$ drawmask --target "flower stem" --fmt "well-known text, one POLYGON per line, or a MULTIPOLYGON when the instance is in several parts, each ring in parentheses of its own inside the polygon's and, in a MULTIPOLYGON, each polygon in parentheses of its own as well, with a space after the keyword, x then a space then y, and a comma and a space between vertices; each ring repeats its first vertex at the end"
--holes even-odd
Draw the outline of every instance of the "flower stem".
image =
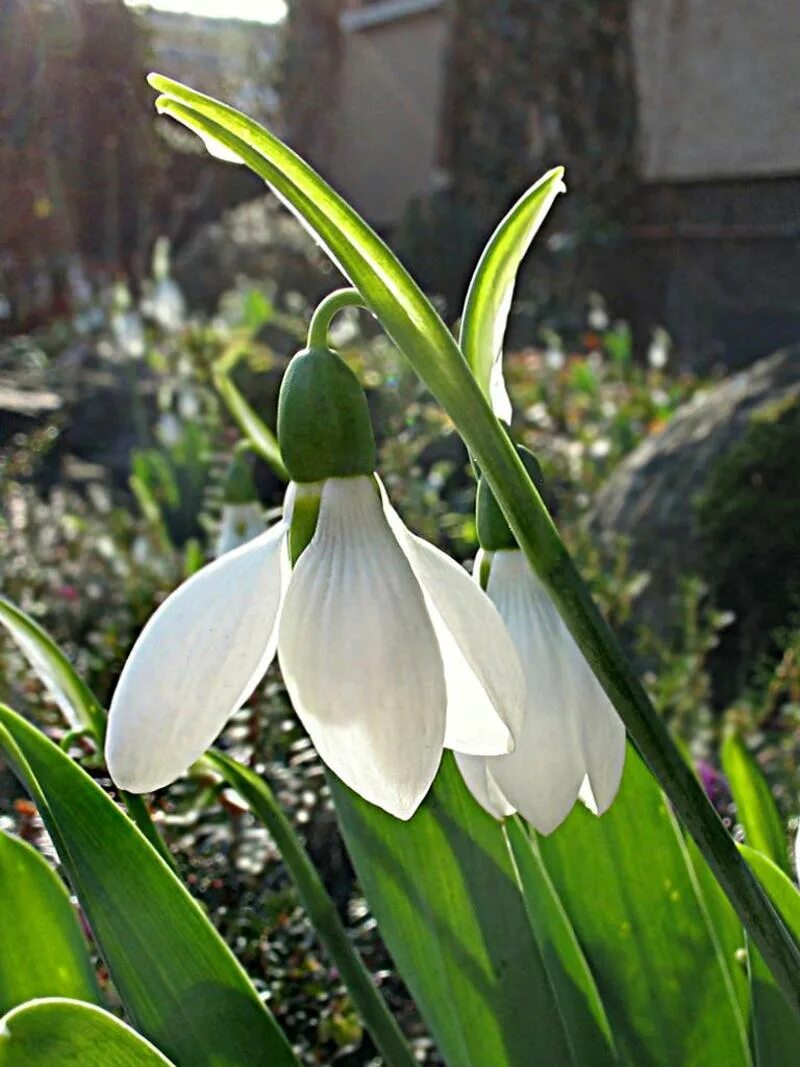
POLYGON ((305 850, 266 782, 256 774, 214 749, 205 755, 203 762, 217 772, 244 798, 272 836, 302 899, 314 928, 337 967, 355 1005, 388 1067, 415 1067, 416 1061, 404 1038, 396 1021, 375 986, 374 981, 354 947, 332 901, 305 850))
POLYGON ((333 292, 323 299, 314 312, 310 321, 308 333, 308 348, 328 348, 328 333, 332 320, 338 312, 348 307, 357 307, 368 310, 367 306, 358 290, 351 288, 344 288, 333 292))
POLYGON ((175 861, 166 844, 153 821, 146 802, 141 795, 133 794, 123 791, 121 795, 129 816, 144 836, 174 873, 176 870, 175 861))

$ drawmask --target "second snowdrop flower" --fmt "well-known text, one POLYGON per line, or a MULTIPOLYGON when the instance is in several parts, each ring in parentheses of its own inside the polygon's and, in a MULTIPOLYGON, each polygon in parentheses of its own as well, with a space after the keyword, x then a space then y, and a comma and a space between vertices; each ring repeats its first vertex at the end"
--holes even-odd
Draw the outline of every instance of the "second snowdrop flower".
MULTIPOLYGON (((550 833, 565 819, 579 796, 598 815, 608 808, 619 787, 625 756, 625 730, 622 722, 571 635, 548 592, 518 547, 486 482, 481 482, 478 499, 478 534, 483 547, 476 560, 475 573, 505 621, 521 659, 527 683, 527 696, 522 730, 513 754, 484 758, 455 754, 466 784, 480 804, 499 819, 518 810, 539 832, 550 833)), ((536 478, 538 466, 532 456, 520 449, 524 461, 536 478)))
POLYGON ((444 746, 479 757, 512 752, 524 705, 524 678, 514 646, 495 607, 466 573, 438 549, 411 534, 391 507, 375 474, 375 448, 366 400, 352 370, 332 351, 314 347, 295 356, 282 383, 278 427, 282 456, 293 480, 287 492, 282 523, 200 571, 166 600, 144 629, 123 671, 111 705, 107 747, 108 768, 119 786, 140 793, 168 784, 200 756, 258 683, 277 652, 289 694, 322 759, 352 790, 396 816, 409 819, 425 795, 437 771, 444 746))

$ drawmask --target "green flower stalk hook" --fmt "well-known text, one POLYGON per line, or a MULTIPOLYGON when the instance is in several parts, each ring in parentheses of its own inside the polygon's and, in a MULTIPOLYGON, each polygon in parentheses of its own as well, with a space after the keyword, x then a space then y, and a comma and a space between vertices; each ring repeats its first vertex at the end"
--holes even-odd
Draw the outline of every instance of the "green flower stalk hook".
POLYGON ((291 360, 279 396, 278 435, 283 458, 292 480, 286 494, 283 519, 264 534, 198 572, 167 599, 145 627, 124 668, 110 707, 106 752, 109 771, 118 785, 138 793, 168 784, 204 753, 232 713, 249 697, 277 653, 292 702, 325 764, 358 794, 400 818, 410 818, 428 791, 445 747, 480 757, 512 752, 520 726, 525 684, 518 658, 497 610, 461 567, 404 527, 375 474, 375 447, 366 399, 352 370, 326 345, 327 323, 341 305, 361 301, 351 290, 326 304, 312 322, 309 347, 291 360))

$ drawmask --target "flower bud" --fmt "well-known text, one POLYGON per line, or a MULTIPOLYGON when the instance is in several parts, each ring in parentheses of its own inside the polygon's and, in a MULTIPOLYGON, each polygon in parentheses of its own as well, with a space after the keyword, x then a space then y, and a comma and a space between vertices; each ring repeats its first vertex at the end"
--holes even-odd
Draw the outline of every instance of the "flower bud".
MULTIPOLYGON (((476 509, 476 521, 479 544, 484 551, 490 552, 518 548, 517 542, 493 493, 485 477, 481 475, 478 486, 476 509)), ((530 476, 540 495, 545 496, 544 478, 539 464, 534 455, 527 449, 517 445, 517 451, 527 472, 530 476)))
POLYGON ((376 449, 366 397, 354 373, 335 352, 324 348, 311 348, 297 353, 291 361, 282 382, 279 396, 277 430, 282 459, 292 480, 299 483, 319 482, 329 479, 373 474, 376 466, 376 449))

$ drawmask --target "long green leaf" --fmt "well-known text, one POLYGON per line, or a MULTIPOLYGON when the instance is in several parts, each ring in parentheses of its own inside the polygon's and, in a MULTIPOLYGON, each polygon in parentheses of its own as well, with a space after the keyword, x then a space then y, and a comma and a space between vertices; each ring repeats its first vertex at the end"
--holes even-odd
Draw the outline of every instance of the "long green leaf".
POLYGON ((498 417, 507 422, 511 422, 511 405, 503 380, 502 365, 503 343, 519 267, 559 192, 563 191, 563 167, 558 167, 547 173, 520 198, 500 223, 486 246, 478 263, 467 293, 460 328, 460 345, 477 381, 498 417))
MULTIPOLYGON (((752 1020, 754 1044, 758 1067, 782 1067, 800 1062, 800 1023, 788 1008, 776 985, 773 977, 760 954, 754 946, 748 945, 752 1006, 752 1020)), ((757 875, 790 929, 800 938, 800 893, 783 871, 770 859, 751 847, 741 846, 742 853, 757 875)))
POLYGON ((516 817, 505 822, 506 834, 519 877, 527 914, 544 963, 575 1062, 596 1067, 617 1062, 614 1041, 609 1022, 593 977, 569 919, 541 860, 534 835, 529 834, 522 820, 516 817))
POLYGON ((0 1019, 0 1067, 163 1067, 171 1063, 157 1049, 124 1023, 100 1008, 69 999, 50 998, 30 1001, 0 1019))
POLYGON ((40 854, 29 844, 0 831, 0 1015, 26 1001, 42 996, 61 996, 94 1003, 99 997, 86 940, 64 885, 40 854))
POLYGON ((170 1062, 147 1041, 123 1022, 98 1007, 76 1001, 53 997, 23 1004, 0 1020, 0 1067, 165 1067, 170 1067, 170 1062))
POLYGON ((399 970, 430 1027, 444 1060, 453 1067, 528 1067, 532 1064, 574 1064, 572 1054, 541 957, 531 933, 501 826, 475 805, 448 753, 430 793, 409 823, 397 820, 357 796, 331 775, 330 782, 347 847, 381 933, 399 970))
POLYGON ((728 779, 737 811, 738 819, 744 829, 748 845, 766 856, 786 874, 791 876, 786 834, 768 783, 754 758, 739 735, 731 730, 726 733, 721 750, 722 767, 728 779))
POLYGON ((508 436, 503 432, 456 342, 430 303, 385 244, 304 161, 263 128, 234 109, 160 75, 150 75, 150 83, 161 93, 156 105, 232 158, 244 162, 264 179, 316 237, 362 296, 407 360, 450 415, 494 493, 524 554, 552 597, 574 637, 621 716, 631 736, 698 845, 749 932, 763 952, 788 1001, 800 1017, 800 947, 781 922, 763 890, 742 859, 691 771, 687 768, 623 650, 592 599, 508 436))
MULTIPOLYGON (((64 653, 46 631, 19 607, 6 598, 0 597, 0 621, 4 622, 12 638, 26 657, 32 668, 42 682, 56 697, 67 722, 82 724, 94 738, 99 748, 102 748, 106 721, 105 710, 87 685, 80 677, 64 653)), ((139 828, 168 864, 174 868, 174 862, 164 841, 154 824, 144 799, 140 796, 123 792, 122 796, 129 814, 139 828)))
POLYGON ((578 804, 562 828, 539 840, 542 858, 570 917, 595 978, 624 1063, 665 1067, 704 1067, 709 1064, 747 1065, 750 1061, 746 1031, 740 1008, 698 895, 680 832, 665 800, 634 751, 628 751, 622 787, 613 807, 599 819, 578 804))
POLYGON ((213 749, 206 757, 206 762, 223 777, 244 799, 272 836, 307 910, 314 929, 330 955, 388 1067, 413 1067, 416 1062, 395 1020, 375 986, 374 981, 353 946, 333 903, 316 870, 267 784, 253 772, 213 749))
POLYGON ((68 721, 74 726, 83 726, 100 739, 104 737, 105 721, 103 710, 87 685, 79 676, 66 656, 44 629, 28 615, 4 596, 0 596, 0 621, 5 627, 33 669, 56 701, 68 721))
POLYGON ((0 704, 0 743, 13 769, 35 799, 133 1025, 178 1063, 193 1067, 250 1067, 255 1048, 265 1063, 278 1067, 297 1063, 283 1035, 237 961, 175 875, 101 788, 58 748, 16 714, 0 704))

